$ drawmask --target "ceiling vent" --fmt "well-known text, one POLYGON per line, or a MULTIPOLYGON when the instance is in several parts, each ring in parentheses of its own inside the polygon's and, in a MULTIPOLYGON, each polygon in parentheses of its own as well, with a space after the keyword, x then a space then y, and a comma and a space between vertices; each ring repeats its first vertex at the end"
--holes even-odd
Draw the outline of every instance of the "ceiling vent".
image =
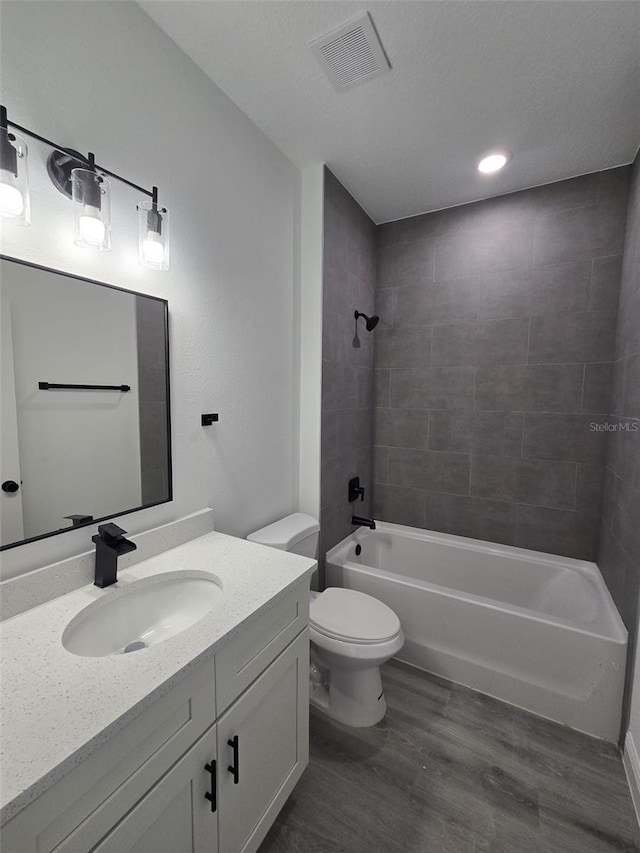
POLYGON ((369 14, 365 13, 351 20, 322 37, 314 40, 308 45, 336 90, 341 91, 390 71, 390 66, 369 14))

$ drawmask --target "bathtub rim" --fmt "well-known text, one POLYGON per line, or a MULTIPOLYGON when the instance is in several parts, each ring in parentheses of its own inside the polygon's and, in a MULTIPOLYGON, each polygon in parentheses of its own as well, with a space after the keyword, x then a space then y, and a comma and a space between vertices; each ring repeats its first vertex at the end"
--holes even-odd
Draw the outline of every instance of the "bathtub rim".
POLYGON ((358 528, 338 543, 326 553, 325 562, 359 573, 376 575, 393 582, 422 589, 447 598, 463 600, 478 606, 499 612, 515 613, 522 617, 548 625, 559 626, 577 633, 624 645, 628 644, 628 632, 617 609, 597 563, 506 545, 382 521, 376 520, 376 530, 358 528), (589 628, 572 620, 448 587, 349 560, 345 556, 352 543, 356 544, 378 532, 398 533, 411 538, 469 551, 481 551, 487 554, 517 558, 542 565, 567 568, 580 574, 596 586, 598 593, 598 607, 606 607, 606 613, 602 615, 609 633, 605 633, 605 628, 589 628))

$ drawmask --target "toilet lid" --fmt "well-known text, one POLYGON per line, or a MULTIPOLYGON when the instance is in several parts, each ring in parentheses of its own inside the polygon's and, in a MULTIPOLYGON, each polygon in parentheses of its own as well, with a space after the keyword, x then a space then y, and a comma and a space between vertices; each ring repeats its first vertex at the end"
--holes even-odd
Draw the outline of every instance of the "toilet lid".
POLYGON ((369 595, 352 590, 340 588, 328 588, 310 603, 310 623, 317 630, 327 636, 354 642, 379 642, 393 638, 400 630, 400 622, 396 614, 384 603, 369 595))

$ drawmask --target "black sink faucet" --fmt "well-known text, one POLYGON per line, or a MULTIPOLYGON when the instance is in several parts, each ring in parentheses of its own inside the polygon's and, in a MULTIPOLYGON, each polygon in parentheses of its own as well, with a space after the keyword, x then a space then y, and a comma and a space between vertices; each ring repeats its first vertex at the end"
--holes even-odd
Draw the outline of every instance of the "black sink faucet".
POLYGON ((364 526, 368 527, 372 530, 376 530, 376 524, 374 518, 366 518, 354 515, 351 519, 351 524, 358 526, 364 526))
POLYGON ((124 538, 126 531, 113 523, 98 525, 98 533, 91 538, 96 545, 95 568, 95 579, 94 584, 102 589, 117 582, 117 561, 119 556, 136 550, 136 544, 124 538))

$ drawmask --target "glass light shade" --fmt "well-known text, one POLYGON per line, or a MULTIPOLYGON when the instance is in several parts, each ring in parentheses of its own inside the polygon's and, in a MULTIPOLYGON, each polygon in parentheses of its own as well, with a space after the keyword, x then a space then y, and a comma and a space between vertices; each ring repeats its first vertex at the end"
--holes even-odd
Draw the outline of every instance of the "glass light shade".
POLYGON ((111 251, 110 189, 110 182, 90 169, 77 168, 72 170, 72 197, 74 205, 74 241, 77 245, 99 251, 111 251))
POLYGON ((138 206, 139 263, 146 268, 157 270, 169 270, 169 213, 167 209, 151 201, 142 201, 138 206))
POLYGON ((30 225, 30 201, 29 194, 27 145, 23 139, 6 128, 0 128, 0 216, 17 224, 30 225))

